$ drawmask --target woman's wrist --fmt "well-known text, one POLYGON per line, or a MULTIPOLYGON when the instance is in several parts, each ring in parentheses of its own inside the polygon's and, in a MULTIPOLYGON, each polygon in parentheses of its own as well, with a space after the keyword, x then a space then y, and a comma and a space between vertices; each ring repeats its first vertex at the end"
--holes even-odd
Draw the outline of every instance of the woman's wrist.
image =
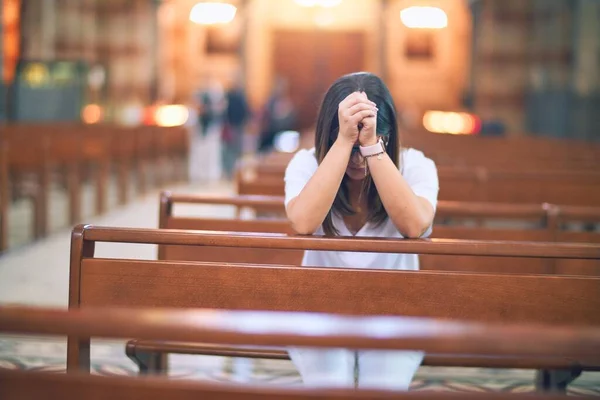
POLYGON ((351 151, 355 144, 356 143, 352 141, 339 136, 338 137, 334 143, 335 146, 346 150, 351 151))
POLYGON ((360 146, 365 147, 376 145, 378 143, 379 139, 377 136, 372 136, 372 137, 361 139, 363 140, 359 140, 360 144, 360 146))

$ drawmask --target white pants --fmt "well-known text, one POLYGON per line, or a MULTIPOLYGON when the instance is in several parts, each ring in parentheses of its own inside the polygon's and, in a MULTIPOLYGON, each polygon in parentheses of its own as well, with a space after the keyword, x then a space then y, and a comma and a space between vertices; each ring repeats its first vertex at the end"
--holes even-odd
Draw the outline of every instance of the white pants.
POLYGON ((287 350, 293 362, 300 374, 305 385, 315 387, 346 388, 354 388, 355 362, 357 362, 357 387, 363 389, 374 389, 404 391, 408 390, 410 384, 424 357, 424 352, 363 350, 357 352, 346 349, 322 349, 292 348, 287 350))

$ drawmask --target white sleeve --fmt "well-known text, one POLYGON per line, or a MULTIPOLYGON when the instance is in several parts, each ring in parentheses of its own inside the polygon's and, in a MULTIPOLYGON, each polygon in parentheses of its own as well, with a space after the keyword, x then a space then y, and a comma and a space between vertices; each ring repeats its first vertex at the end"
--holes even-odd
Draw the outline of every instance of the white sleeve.
POLYGON ((434 210, 436 209, 439 189, 439 183, 436 165, 432 160, 426 157, 422 152, 413 149, 409 149, 405 154, 405 169, 403 172, 403 176, 415 194, 428 200, 431 204, 434 210))
MULTIPOLYGON (((421 152, 416 150, 410 149, 405 154, 405 168, 403 175, 410 187, 417 196, 422 197, 430 202, 435 212, 437 205, 437 200, 439 189, 439 183, 436 165, 432 160, 428 158, 421 152)), ((433 227, 433 221, 432 224, 421 236, 423 239, 431 235, 433 227)))
POLYGON ((302 149, 296 153, 286 168, 284 180, 285 182, 285 205, 286 207, 291 200, 297 197, 318 168, 318 164, 313 151, 302 149))

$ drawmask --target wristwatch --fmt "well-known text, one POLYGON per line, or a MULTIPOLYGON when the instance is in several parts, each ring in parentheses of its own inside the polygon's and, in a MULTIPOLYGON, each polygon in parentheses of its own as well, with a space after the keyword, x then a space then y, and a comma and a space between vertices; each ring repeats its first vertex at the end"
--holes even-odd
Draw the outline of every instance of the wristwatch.
POLYGON ((385 145, 382 139, 380 137, 378 141, 376 144, 369 146, 365 146, 367 147, 360 146, 360 151, 362 156, 364 157, 379 156, 382 154, 386 152, 385 145))

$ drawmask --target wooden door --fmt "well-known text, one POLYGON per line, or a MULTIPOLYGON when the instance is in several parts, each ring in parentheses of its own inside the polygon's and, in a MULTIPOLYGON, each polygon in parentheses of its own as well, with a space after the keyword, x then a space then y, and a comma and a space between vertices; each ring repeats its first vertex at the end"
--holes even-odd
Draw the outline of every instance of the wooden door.
POLYGON ((298 112, 298 128, 302 130, 311 128, 316 122, 318 108, 327 89, 336 79, 345 74, 365 70, 365 34, 360 31, 339 31, 279 30, 273 33, 274 50, 274 76, 278 76, 287 80, 289 84, 290 95, 298 112))

